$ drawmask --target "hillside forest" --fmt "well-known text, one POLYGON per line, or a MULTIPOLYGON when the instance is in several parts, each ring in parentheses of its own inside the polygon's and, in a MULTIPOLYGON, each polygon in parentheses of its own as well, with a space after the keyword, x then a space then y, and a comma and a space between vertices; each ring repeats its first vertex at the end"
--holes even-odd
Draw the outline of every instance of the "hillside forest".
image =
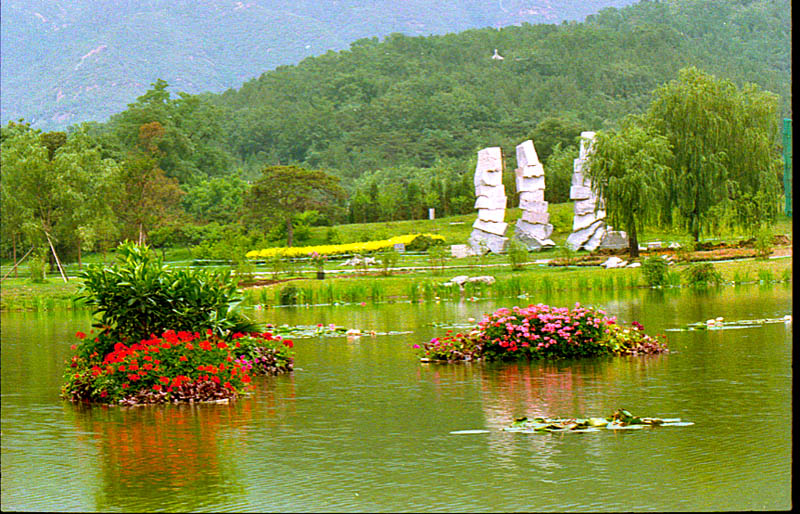
POLYGON ((159 79, 123 111, 102 122, 90 122, 51 132, 36 131, 22 119, 2 126, 2 255, 17 257, 33 245, 44 255, 51 244, 63 260, 80 262, 81 252, 105 252, 122 239, 145 241, 156 247, 192 246, 208 258, 240 258, 247 249, 302 243, 312 225, 330 225, 329 242, 339 242, 335 224, 425 218, 432 207, 438 217, 474 211, 473 175, 477 150, 491 146, 503 147, 509 206, 515 206, 513 175, 515 145, 532 138, 547 175, 546 201, 556 204, 569 201, 570 177, 581 131, 623 133, 633 116, 651 119, 658 106, 653 93, 691 69, 775 104, 761 109, 775 125, 768 128, 769 177, 757 180, 769 182, 770 201, 778 202, 780 127, 781 118, 791 118, 791 8, 789 0, 643 1, 620 9, 608 8, 584 21, 470 30, 456 34, 412 37, 399 34, 356 40, 347 50, 310 57, 293 66, 281 66, 221 94, 172 92, 168 83, 159 79), (282 189, 308 187, 308 196, 281 207, 264 204, 263 193, 275 176, 287 177, 282 189))

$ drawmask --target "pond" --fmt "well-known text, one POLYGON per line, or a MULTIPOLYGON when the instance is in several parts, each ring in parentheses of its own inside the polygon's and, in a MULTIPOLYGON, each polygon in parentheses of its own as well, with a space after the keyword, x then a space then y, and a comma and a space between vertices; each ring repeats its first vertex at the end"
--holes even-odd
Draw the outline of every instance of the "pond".
POLYGON ((296 372, 262 380, 253 394, 234 403, 126 408, 77 406, 58 399, 63 365, 77 330, 89 331, 90 319, 84 312, 2 313, 2 511, 423 511, 427 512, 784 510, 791 508, 792 400, 792 324, 783 322, 729 329, 674 331, 691 323, 721 316, 730 321, 781 317, 792 313, 792 290, 784 286, 737 286, 697 294, 682 290, 635 290, 601 294, 589 291, 501 301, 379 304, 253 311, 258 320, 278 324, 333 324, 365 330, 410 332, 399 335, 296 339, 296 372), (559 362, 418 364, 410 345, 445 333, 436 323, 462 324, 500 307, 542 302, 571 308, 576 301, 603 309, 626 322, 640 320, 648 334, 667 333, 671 354, 559 362), (575 434, 534 434, 503 432, 515 416, 608 416, 620 406, 640 416, 678 417, 695 425, 575 434))

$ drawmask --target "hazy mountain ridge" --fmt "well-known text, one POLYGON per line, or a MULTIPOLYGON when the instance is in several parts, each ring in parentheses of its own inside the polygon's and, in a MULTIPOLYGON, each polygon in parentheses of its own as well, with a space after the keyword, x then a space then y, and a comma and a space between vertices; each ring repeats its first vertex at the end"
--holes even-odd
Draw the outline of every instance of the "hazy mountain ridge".
POLYGON ((410 0, 405 2, 344 0, 316 1, 217 0, 212 2, 151 0, 123 1, 4 0, 0 6, 2 10, 2 95, 0 102, 2 123, 23 117, 39 128, 52 129, 87 120, 101 121, 123 109, 160 77, 169 82, 171 90, 191 93, 224 91, 280 65, 297 63, 305 57, 347 48, 351 42, 364 37, 382 37, 395 31, 414 36, 440 34, 490 26, 497 27, 526 23, 555 23, 564 20, 578 20, 607 6, 621 7, 634 2, 630 0, 561 1, 545 0, 454 1, 410 0))

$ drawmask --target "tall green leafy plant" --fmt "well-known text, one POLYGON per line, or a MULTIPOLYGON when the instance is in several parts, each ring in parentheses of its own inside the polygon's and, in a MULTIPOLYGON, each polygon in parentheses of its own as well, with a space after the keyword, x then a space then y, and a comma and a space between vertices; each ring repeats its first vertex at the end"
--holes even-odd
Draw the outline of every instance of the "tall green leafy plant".
POLYGON ((172 269, 162 264, 161 258, 147 246, 126 242, 118 246, 117 253, 122 262, 108 266, 92 265, 80 274, 84 282, 78 296, 93 310, 97 319, 94 326, 101 329, 101 338, 110 341, 117 339, 136 341, 167 330, 188 331, 211 330, 220 336, 229 331, 250 331, 256 327, 234 309, 240 300, 237 294, 236 283, 231 277, 230 270, 220 271, 193 269, 172 269))

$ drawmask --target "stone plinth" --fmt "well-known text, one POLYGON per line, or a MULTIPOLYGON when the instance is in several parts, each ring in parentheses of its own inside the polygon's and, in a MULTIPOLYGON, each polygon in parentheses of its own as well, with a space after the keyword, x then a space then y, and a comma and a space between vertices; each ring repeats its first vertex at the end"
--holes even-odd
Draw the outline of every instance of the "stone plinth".
POLYGON ((604 249, 616 249, 614 250, 624 249, 629 247, 629 240, 626 232, 620 231, 608 230, 605 236, 601 242, 599 248, 604 249))
POLYGON ((506 237, 492 233, 486 232, 478 228, 474 228, 468 240, 468 244, 474 254, 481 255, 490 251, 494 253, 502 253, 505 251, 508 241, 506 237))

